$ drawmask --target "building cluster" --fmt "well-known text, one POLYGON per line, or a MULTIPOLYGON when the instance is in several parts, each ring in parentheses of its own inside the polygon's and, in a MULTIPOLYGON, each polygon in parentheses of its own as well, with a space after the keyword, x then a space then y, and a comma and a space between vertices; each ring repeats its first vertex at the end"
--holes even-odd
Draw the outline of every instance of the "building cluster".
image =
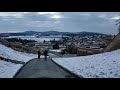
POLYGON ((106 46, 113 38, 113 36, 103 35, 96 35, 92 36, 77 36, 64 38, 62 41, 64 45, 69 46, 74 45, 72 46, 83 47, 99 47, 106 46))
POLYGON ((53 49, 53 45, 56 43, 58 43, 60 48, 61 49, 65 49, 69 47, 69 46, 73 46, 78 48, 81 49, 92 50, 90 49, 95 50, 100 50, 104 48, 107 44, 111 42, 114 37, 115 36, 107 35, 90 35, 92 36, 88 35, 90 36, 74 36, 64 37, 60 38, 57 42, 56 40, 46 41, 45 40, 41 42, 30 42, 25 45, 25 46, 30 47, 45 49, 49 49, 49 50, 53 49))

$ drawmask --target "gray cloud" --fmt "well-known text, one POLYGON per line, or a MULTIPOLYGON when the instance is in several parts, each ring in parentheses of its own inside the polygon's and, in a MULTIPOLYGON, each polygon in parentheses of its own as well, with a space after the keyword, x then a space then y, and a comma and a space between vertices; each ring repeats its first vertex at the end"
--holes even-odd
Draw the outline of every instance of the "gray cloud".
POLYGON ((115 20, 119 18, 120 18, 120 13, 118 12, 10 12, 12 13, 6 12, 0 12, 0 32, 9 32, 11 31, 16 32, 29 30, 38 31, 46 31, 53 30, 67 32, 65 31, 74 32, 86 31, 91 32, 96 32, 110 34, 116 34, 117 32, 117 26, 115 26, 115 20))

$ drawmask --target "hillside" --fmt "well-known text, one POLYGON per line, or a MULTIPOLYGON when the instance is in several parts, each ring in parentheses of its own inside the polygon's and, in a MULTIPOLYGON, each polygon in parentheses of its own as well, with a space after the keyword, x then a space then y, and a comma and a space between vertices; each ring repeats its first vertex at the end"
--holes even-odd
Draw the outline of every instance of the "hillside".
POLYGON ((37 55, 36 54, 32 54, 21 52, 16 51, 12 49, 0 44, 0 56, 6 58, 14 60, 26 62, 32 59, 37 57, 37 55))
POLYGON ((103 52, 107 52, 115 50, 120 49, 120 33, 118 33, 115 37, 103 50, 103 52))
POLYGON ((113 52, 108 52, 100 54, 98 54, 87 56, 74 57, 66 58, 52 58, 54 61, 63 67, 76 74, 79 76, 81 76, 85 78, 120 78, 120 48, 119 50, 111 51, 113 52))
MULTIPOLYGON (((21 52, 16 51, 1 44, 0 45, 0 57, 2 57, 8 59, 19 61, 25 62, 25 63, 32 59, 37 58, 37 55, 36 54, 32 54, 21 52)), ((11 62, 5 61, 0 59, 0 78, 12 78, 21 67, 22 66, 24 65, 22 64, 16 64, 11 62)))
POLYGON ((0 78, 13 78, 13 77, 20 68, 21 68, 22 64, 15 64, 13 63, 0 60, 0 78))

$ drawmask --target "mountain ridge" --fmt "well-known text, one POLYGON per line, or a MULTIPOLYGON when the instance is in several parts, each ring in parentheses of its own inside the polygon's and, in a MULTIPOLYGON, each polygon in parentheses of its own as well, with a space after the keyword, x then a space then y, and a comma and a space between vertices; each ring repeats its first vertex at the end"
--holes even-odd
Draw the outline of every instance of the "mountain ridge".
POLYGON ((7 36, 5 37, 10 36, 20 36, 33 35, 39 35, 43 36, 56 35, 108 35, 106 34, 94 32, 88 32, 84 31, 80 32, 64 32, 54 31, 50 30, 52 31, 46 31, 42 32, 36 31, 28 31, 13 33, 0 33, 0 37, 4 36, 2 37, 7 36))

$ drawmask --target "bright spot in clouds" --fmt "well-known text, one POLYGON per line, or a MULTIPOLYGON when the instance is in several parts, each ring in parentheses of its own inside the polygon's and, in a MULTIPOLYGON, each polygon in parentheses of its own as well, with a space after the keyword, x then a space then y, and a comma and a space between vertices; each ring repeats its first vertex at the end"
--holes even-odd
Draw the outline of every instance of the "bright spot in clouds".
POLYGON ((62 18, 61 17, 60 15, 54 15, 52 16, 51 17, 51 18, 58 19, 62 18))
POLYGON ((39 12, 37 13, 42 15, 43 13, 43 15, 46 14, 59 14, 59 12, 39 12))
POLYGON ((110 19, 114 19, 115 20, 120 19, 120 16, 116 16, 110 19))

